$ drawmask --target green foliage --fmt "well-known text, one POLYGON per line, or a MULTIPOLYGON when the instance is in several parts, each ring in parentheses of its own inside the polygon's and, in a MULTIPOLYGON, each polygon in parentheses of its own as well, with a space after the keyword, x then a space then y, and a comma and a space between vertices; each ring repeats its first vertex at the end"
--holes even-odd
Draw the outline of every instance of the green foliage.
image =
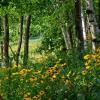
MULTIPOLYGON (((66 1, 68 0, 28 0, 8 0, 4 0, 4 2, 0 1, 0 15, 2 16, 6 14, 10 15, 9 16, 9 26, 10 40, 10 44, 12 47, 15 53, 16 46, 11 45, 18 42, 18 38, 19 16, 24 16, 24 33, 25 31, 25 21, 26 21, 25 17, 30 14, 32 15, 30 34, 30 39, 33 42, 29 44, 34 44, 34 39, 39 38, 41 37, 42 42, 41 47, 39 46, 34 50, 35 46, 30 46, 29 50, 32 49, 30 52, 27 68, 24 68, 22 58, 23 60, 23 49, 21 52, 19 59, 19 63, 18 67, 14 64, 13 63, 15 59, 16 56, 11 53, 13 52, 10 52, 10 57, 11 67, 9 68, 0 68, 0 97, 1 97, 5 100, 60 100, 66 100, 64 99, 73 100, 99 100, 100 96, 100 67, 99 69, 100 63, 100 52, 99 48, 95 54, 88 54, 81 59, 79 59, 78 55, 77 48, 75 48, 71 50, 66 50, 64 41, 61 29, 62 26, 69 28, 71 25, 71 30, 73 39, 74 47, 76 46, 75 24, 74 17, 74 0, 66 1), (39 61, 32 56, 37 54, 41 54, 40 55, 44 56, 45 59, 39 61)), ((97 0, 93 1, 97 10, 98 8, 96 7, 98 3, 97 0)), ((2 21, 3 23, 3 18, 2 21)), ((23 48, 23 43, 22 46, 23 48)), ((42 56, 41 59, 43 58, 42 56)))
POLYGON ((88 54, 84 56, 84 60, 79 60, 78 57, 76 62, 74 61, 77 58, 73 56, 70 52, 70 55, 67 55, 66 63, 63 62, 63 59, 55 60, 56 61, 52 60, 53 61, 52 64, 48 63, 48 61, 52 59, 50 58, 48 58, 49 60, 47 60, 47 65, 45 60, 45 64, 41 66, 37 65, 34 65, 33 68, 24 69, 23 70, 19 64, 18 68, 16 65, 11 66, 13 67, 9 69, 2 68, 0 71, 1 75, 0 73, 0 93, 2 97, 6 100, 10 99, 11 100, 15 99, 15 98, 19 100, 26 99, 31 99, 29 100, 38 99, 42 98, 40 99, 42 100, 47 99, 62 100, 67 98, 69 100, 76 99, 80 100, 81 99, 96 100, 94 99, 99 100, 100 94, 100 77, 99 72, 100 68, 99 67, 100 61, 98 60, 100 56, 98 56, 100 53, 100 49, 98 49, 96 54, 88 54), (90 58, 91 56, 91 60, 90 58))

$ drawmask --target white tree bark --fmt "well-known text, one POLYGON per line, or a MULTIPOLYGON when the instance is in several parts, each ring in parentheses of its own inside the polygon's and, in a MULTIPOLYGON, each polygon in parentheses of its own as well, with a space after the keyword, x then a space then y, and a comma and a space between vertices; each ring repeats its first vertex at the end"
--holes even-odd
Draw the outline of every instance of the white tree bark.
POLYGON ((82 25, 83 33, 84 45, 84 49, 86 49, 87 43, 86 38, 86 34, 85 23, 83 11, 83 8, 81 6, 81 15, 82 25))
POLYGON ((95 42, 93 42, 93 40, 98 38, 100 30, 99 32, 99 28, 96 20, 95 11, 93 5, 93 1, 91 0, 86 0, 87 14, 88 15, 87 18, 88 32, 88 34, 91 33, 92 40, 91 38, 92 46, 92 50, 94 50, 95 52, 96 46, 95 42))
POLYGON ((71 43, 69 33, 68 33, 66 28, 65 27, 61 27, 62 32, 64 39, 67 51, 69 49, 71 49, 71 43))

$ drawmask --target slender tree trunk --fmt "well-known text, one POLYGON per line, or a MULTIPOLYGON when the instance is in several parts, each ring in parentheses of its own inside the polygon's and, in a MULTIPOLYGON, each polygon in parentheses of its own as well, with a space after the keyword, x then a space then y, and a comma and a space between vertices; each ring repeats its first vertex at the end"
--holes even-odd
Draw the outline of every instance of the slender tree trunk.
POLYGON ((3 54, 4 58, 3 56, 4 60, 4 63, 5 67, 9 67, 9 31, 8 20, 8 16, 7 13, 4 17, 4 37, 3 42, 4 46, 2 47, 4 47, 3 54))
POLYGON ((26 27, 24 37, 24 55, 23 62, 24 66, 27 66, 28 60, 28 56, 29 42, 29 33, 31 20, 31 15, 30 15, 26 17, 26 27))
POLYGON ((81 8, 81 1, 80 0, 77 0, 75 1, 75 17, 76 17, 76 34, 78 38, 78 51, 79 51, 79 56, 81 58, 82 55, 81 54, 82 51, 84 50, 84 42, 85 42, 85 32, 84 31, 85 29, 84 28, 86 27, 84 27, 84 20, 83 20, 84 18, 83 18, 83 12, 82 12, 82 8, 81 8), (84 29, 84 30, 83 29, 84 29))
POLYGON ((71 49, 71 43, 70 36, 66 28, 67 27, 61 26, 61 28, 64 39, 66 47, 67 50, 71 49))
POLYGON ((2 56, 3 54, 2 53, 2 48, 1 50, 2 46, 2 38, 1 40, 2 36, 2 31, 1 33, 2 30, 1 29, 2 25, 1 27, 2 23, 1 25, 1 15, 0 17, 0 40, 1 38, 0 43, 0 50, 1 48, 0 57, 1 55, 0 64, 1 66, 3 58, 2 56))
POLYGON ((2 31, 2 19, 0 15, 0 40, 1 38, 0 43, 1 55, 1 67, 3 63, 3 45, 2 34, 3 36, 2 31))
POLYGON ((83 10, 83 7, 81 7, 81 14, 82 26, 83 35, 84 43, 84 49, 87 49, 87 42, 86 33, 85 22, 85 18, 83 10))
POLYGON ((18 66, 19 61, 19 57, 21 48, 22 41, 23 29, 23 17, 22 15, 19 19, 19 36, 18 47, 16 57, 16 65, 18 66))
POLYGON ((99 23, 99 30, 100 28, 100 0, 99 1, 98 6, 99 10, 98 11, 99 19, 98 23, 99 21, 98 25, 99 23))
POLYGON ((86 1, 87 5, 87 11, 86 9, 87 15, 88 29, 88 33, 92 33, 91 34, 92 39, 89 41, 92 41, 92 50, 95 51, 95 49, 96 49, 98 44, 96 43, 100 43, 96 41, 98 41, 99 33, 99 28, 96 20, 95 11, 93 5, 93 1, 92 0, 88 0, 86 1))
POLYGON ((0 38, 2 34, 1 31, 2 24, 1 19, 1 15, 0 18, 0 38))
POLYGON ((68 29, 69 36, 71 45, 71 48, 73 48, 73 43, 72 30, 72 26, 69 26, 68 29))
POLYGON ((1 61, 3 62, 3 42, 1 40, 0 46, 1 44, 0 50, 1 48, 1 58, 2 60, 1 61))

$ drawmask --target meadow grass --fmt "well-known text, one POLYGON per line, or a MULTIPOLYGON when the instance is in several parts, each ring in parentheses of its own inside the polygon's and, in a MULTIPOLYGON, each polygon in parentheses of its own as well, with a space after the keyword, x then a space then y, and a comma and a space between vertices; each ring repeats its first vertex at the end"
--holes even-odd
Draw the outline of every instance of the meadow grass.
MULTIPOLYGON (((42 38, 31 39, 29 40, 29 59, 33 59, 35 62, 39 63, 39 62, 41 62, 47 58, 47 56, 44 54, 45 53, 37 52, 37 50, 41 46, 42 38)), ((18 43, 10 44, 10 46, 11 48, 9 48, 9 51, 10 51, 10 55, 13 55, 14 52, 16 54, 17 51, 17 48, 18 48, 18 43), (12 50, 11 50, 12 49, 12 50)), ((24 55, 23 53, 24 53, 24 40, 21 47, 21 55, 24 55)))

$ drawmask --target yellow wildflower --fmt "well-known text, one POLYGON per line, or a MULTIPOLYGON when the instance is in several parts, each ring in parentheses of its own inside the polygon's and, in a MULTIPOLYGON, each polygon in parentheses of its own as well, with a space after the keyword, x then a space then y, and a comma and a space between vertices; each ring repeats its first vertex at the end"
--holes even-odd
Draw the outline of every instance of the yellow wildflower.
POLYGON ((86 61, 85 66, 88 66, 90 64, 87 62, 86 61))
POLYGON ((26 97, 22 100, 33 100, 31 98, 27 97, 26 97))
POLYGON ((99 48, 95 51, 100 52, 100 48, 99 48))
POLYGON ((51 81, 55 80, 56 78, 56 74, 55 74, 51 77, 51 81))
POLYGON ((26 74, 27 70, 26 69, 23 69, 18 73, 22 75, 26 74))
POLYGON ((31 93, 27 92, 29 93, 24 94, 24 98, 28 98, 26 97, 30 96, 31 93))
POLYGON ((32 77, 28 80, 32 81, 36 81, 37 79, 37 78, 33 76, 34 77, 32 77))
POLYGON ((31 69, 27 69, 26 73, 27 72, 31 72, 33 70, 31 69))
POLYGON ((82 72, 82 75, 86 75, 87 73, 86 69, 85 71, 84 69, 82 72))
POLYGON ((51 67, 48 69, 54 71, 55 69, 55 67, 51 67))
POLYGON ((56 75, 60 73, 61 69, 60 69, 56 71, 56 75))
POLYGON ((43 73, 42 78, 46 78, 48 75, 49 74, 44 74, 43 73))
POLYGON ((58 65, 59 64, 55 64, 54 67, 56 68, 58 65))
POLYGON ((51 68, 50 70, 47 70, 46 74, 50 74, 52 72, 51 68))
POLYGON ((97 62, 100 63, 100 59, 97 59, 97 62))
POLYGON ((39 97, 40 99, 40 95, 37 95, 33 97, 32 100, 40 100, 39 97))
POLYGON ((35 96, 31 99, 36 100, 38 100, 38 98, 39 97, 35 96))
POLYGON ((87 61, 88 65, 91 64, 92 60, 88 59, 90 60, 87 61))
POLYGON ((51 81, 54 81, 56 79, 52 77, 51 76, 51 81))
POLYGON ((84 58, 86 61, 89 57, 89 55, 85 55, 84 58))
POLYGON ((91 66, 86 66, 86 69, 89 69, 90 67, 91 66))
POLYGON ((16 73, 12 73, 12 75, 18 75, 18 72, 14 72, 16 73))
POLYGON ((95 53, 94 55, 93 53, 90 57, 90 58, 95 59, 96 57, 95 53))
POLYGON ((55 73, 52 77, 52 78, 56 78, 56 77, 55 73))
POLYGON ((44 91, 40 91, 39 94, 40 96, 44 95, 45 92, 44 91))
POLYGON ((66 63, 60 65, 62 66, 62 67, 66 65, 66 63))
POLYGON ((68 78, 71 74, 72 72, 73 71, 69 71, 67 75, 68 78))
POLYGON ((37 70, 36 69, 35 74, 38 74, 42 71, 37 70))

